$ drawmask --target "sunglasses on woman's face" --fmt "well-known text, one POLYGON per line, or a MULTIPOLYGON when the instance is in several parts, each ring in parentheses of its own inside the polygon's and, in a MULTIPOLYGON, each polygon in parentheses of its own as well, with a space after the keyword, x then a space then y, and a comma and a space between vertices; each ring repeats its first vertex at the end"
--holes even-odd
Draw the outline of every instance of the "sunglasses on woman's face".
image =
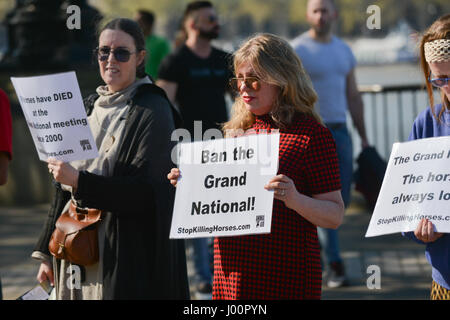
POLYGON ((259 78, 255 77, 248 77, 244 78, 231 78, 229 84, 230 82, 230 87, 234 90, 238 92, 240 91, 243 83, 245 83, 245 86, 255 91, 259 91, 261 87, 260 81, 261 81, 259 78))
POLYGON ((448 85, 450 78, 446 77, 447 78, 435 78, 429 79, 429 82, 434 86, 440 88, 445 86, 448 85))
POLYGON ((435 78, 431 78, 431 71, 428 78, 428 81, 434 86, 440 88, 445 86, 448 85, 449 81, 450 78, 446 77, 435 78))
POLYGON ((131 54, 136 53, 134 52, 130 52, 128 49, 124 48, 120 48, 120 47, 113 50, 109 47, 103 47, 95 49, 99 61, 106 61, 109 57, 110 53, 112 53, 115 59, 120 62, 125 62, 129 61, 131 54))

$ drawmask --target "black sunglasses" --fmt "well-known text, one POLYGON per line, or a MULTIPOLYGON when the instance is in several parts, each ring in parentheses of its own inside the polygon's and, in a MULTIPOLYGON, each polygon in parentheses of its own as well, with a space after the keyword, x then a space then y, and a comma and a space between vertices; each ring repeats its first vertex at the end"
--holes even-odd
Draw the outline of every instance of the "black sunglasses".
POLYGON ((106 61, 111 53, 112 53, 115 59, 120 62, 125 62, 129 61, 131 54, 136 53, 136 51, 131 53, 128 49, 124 48, 120 48, 120 47, 113 50, 109 47, 100 47, 102 48, 97 48, 95 49, 95 53, 97 56, 98 60, 102 61, 106 61))

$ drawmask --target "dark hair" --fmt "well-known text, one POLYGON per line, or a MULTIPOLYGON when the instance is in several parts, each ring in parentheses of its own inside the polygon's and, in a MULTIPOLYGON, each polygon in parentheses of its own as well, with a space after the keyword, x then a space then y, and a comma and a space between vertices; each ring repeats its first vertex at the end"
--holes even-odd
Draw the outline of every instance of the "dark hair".
POLYGON ((155 19, 155 16, 153 12, 147 10, 141 9, 140 9, 136 12, 140 15, 140 19, 148 25, 148 26, 153 27, 155 19))
MULTIPOLYGON (((141 52, 139 51, 145 50, 145 41, 144 36, 140 27, 137 22, 130 19, 122 18, 118 18, 111 21, 102 28, 98 34, 97 40, 99 38, 101 33, 107 29, 112 30, 119 30, 124 32, 130 35, 134 40, 136 48, 136 53, 141 52)), ((137 68, 136 71, 136 77, 142 78, 146 76, 145 67, 145 58, 137 68)))
POLYGON ((187 18, 194 12, 200 9, 207 8, 212 8, 213 6, 213 4, 209 1, 195 1, 188 4, 184 12, 182 20, 182 25, 184 29, 184 24, 187 18))

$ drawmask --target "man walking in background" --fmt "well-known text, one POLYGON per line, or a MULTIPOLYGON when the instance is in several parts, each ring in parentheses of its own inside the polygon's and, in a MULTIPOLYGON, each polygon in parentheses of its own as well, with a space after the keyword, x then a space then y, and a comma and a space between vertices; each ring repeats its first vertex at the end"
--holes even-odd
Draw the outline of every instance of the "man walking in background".
MULTIPOLYGON (((310 25, 310 29, 293 40, 292 45, 301 59, 306 70, 310 76, 318 96, 318 110, 325 124, 330 130, 335 140, 339 161, 342 189, 342 195, 346 208, 350 201, 350 196, 353 172, 353 161, 352 142, 346 126, 347 110, 349 111, 355 126, 361 138, 361 145, 364 149, 368 144, 364 122, 362 98, 357 88, 354 72, 356 60, 350 48, 341 40, 332 34, 332 26, 337 17, 337 10, 333 0, 308 0, 307 5, 307 20, 310 25)), ((340 254, 338 234, 338 230, 319 228, 319 236, 322 247, 325 251, 328 265, 327 286, 334 288, 344 286, 348 284, 343 263, 340 254)))
POLYGON ((193 138, 194 121, 202 121, 203 132, 212 128, 220 128, 219 123, 225 122, 228 118, 225 100, 224 96, 229 87, 228 82, 232 76, 229 67, 230 55, 212 46, 211 41, 219 36, 220 27, 215 9, 209 1, 197 1, 189 4, 185 11, 182 22, 187 38, 184 44, 176 51, 165 59, 160 67, 157 84, 165 90, 170 100, 178 106, 182 115, 185 127, 190 133, 193 138))
POLYGON ((157 74, 159 66, 161 62, 166 55, 170 53, 170 44, 165 38, 158 36, 154 34, 155 16, 153 12, 141 9, 137 11, 136 20, 140 26, 144 34, 145 40, 145 45, 148 57, 146 61, 145 68, 146 73, 149 75, 155 80, 157 79, 157 74))
MULTIPOLYGON (((160 67, 157 84, 165 90, 170 100, 179 108, 184 124, 184 128, 188 130, 192 138, 198 138, 198 132, 202 134, 209 129, 220 129, 220 124, 228 120, 225 98, 225 94, 229 88, 228 82, 232 75, 229 65, 231 58, 229 54, 212 46, 211 41, 219 36, 220 27, 215 9, 209 1, 196 1, 189 4, 184 13, 182 24, 187 38, 184 44, 173 53, 166 57, 160 67), (198 130, 195 136, 194 121, 201 121, 202 130, 198 130)), ((194 267, 198 284, 196 285, 197 298, 202 299, 210 298, 212 293, 212 281, 211 272, 212 254, 206 239, 195 239, 188 242, 192 245, 193 253, 194 267)))

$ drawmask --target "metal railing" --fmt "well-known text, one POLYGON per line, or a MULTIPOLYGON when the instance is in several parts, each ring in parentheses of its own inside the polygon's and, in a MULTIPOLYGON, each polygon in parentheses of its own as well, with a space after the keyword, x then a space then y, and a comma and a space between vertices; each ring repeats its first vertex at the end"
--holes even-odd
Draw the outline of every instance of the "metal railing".
MULTIPOLYGON (((365 122, 369 143, 374 146, 383 158, 388 159, 390 154, 393 143, 407 141, 410 132, 415 118, 429 104, 426 91, 423 85, 401 85, 393 86, 370 85, 366 86, 358 86, 363 98, 365 117, 365 122)), ((353 139, 354 145, 354 159, 358 156, 361 150, 359 137, 350 119, 348 119, 349 129, 353 139)), ((434 101, 439 101, 437 95, 434 101)))

